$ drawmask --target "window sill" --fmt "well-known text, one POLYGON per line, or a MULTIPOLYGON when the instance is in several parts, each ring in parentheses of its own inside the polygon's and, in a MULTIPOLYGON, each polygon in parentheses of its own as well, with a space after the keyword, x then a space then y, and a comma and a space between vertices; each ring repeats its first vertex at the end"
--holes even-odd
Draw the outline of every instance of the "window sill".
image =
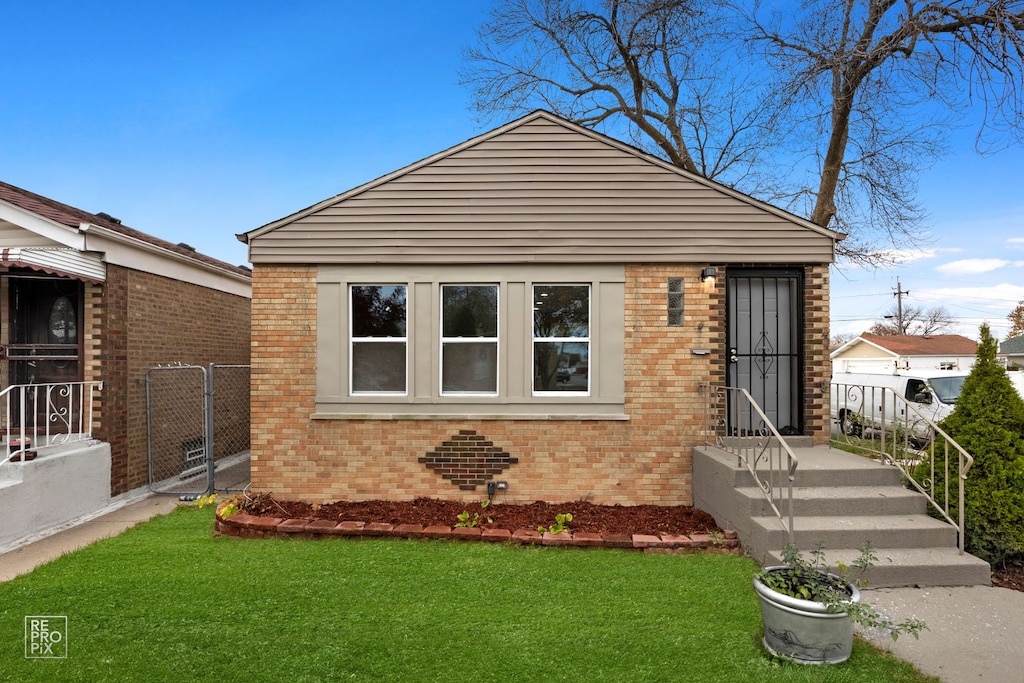
POLYGON ((383 412, 363 413, 337 413, 317 412, 310 415, 310 419, 315 420, 438 420, 446 421, 463 420, 538 421, 629 421, 629 416, 622 413, 583 413, 579 414, 559 413, 520 414, 514 413, 390 413, 383 412))

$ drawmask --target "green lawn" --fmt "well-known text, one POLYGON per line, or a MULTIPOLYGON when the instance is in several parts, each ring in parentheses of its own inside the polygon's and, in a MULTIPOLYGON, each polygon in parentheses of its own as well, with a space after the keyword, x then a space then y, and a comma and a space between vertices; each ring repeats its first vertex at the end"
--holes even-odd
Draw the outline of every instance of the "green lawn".
POLYGON ((857 642, 852 660, 839 666, 809 667, 774 661, 760 649, 760 615, 751 584, 754 562, 731 555, 664 555, 608 550, 580 550, 441 541, 332 539, 316 541, 212 537, 212 509, 184 508, 75 553, 0 586, 0 681, 370 681, 813 681, 928 681, 910 667, 857 642), (24 650, 25 616, 64 615, 68 617, 67 659, 25 659, 24 650))

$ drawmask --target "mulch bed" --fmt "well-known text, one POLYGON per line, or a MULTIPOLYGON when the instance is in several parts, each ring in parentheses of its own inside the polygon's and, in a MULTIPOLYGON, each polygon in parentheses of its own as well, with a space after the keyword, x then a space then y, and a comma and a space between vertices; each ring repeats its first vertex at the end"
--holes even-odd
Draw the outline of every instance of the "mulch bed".
POLYGON ((993 585, 1006 588, 1013 590, 1024 592, 1024 565, 1010 565, 1000 568, 993 568, 993 585))
POLYGON ((460 513, 479 514, 478 527, 484 529, 535 529, 554 525, 558 514, 571 513, 573 517, 568 526, 571 531, 607 534, 691 535, 723 532, 708 513, 688 506, 668 506, 640 505, 636 506, 598 505, 586 502, 512 504, 495 502, 483 509, 478 501, 470 503, 429 498, 421 498, 410 501, 370 501, 340 502, 318 505, 293 501, 278 501, 268 494, 260 494, 242 503, 240 510, 256 516, 316 520, 380 522, 396 525, 405 524, 457 526, 460 513))

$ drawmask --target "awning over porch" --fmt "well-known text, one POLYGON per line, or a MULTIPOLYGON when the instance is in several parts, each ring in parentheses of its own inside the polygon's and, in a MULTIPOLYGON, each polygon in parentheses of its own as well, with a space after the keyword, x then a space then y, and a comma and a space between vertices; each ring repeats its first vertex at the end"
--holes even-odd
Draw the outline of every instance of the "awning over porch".
POLYGON ((54 247, 8 247, 0 250, 0 265, 11 267, 23 267, 47 273, 71 278, 91 283, 101 283, 105 281, 105 265, 98 254, 83 252, 72 248, 54 247))

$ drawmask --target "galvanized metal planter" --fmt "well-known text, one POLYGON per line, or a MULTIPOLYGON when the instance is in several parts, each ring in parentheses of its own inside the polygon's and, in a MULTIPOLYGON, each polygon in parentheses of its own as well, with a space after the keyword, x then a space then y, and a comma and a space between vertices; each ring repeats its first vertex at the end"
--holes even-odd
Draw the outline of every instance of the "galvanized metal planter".
MULTIPOLYGON (((853 637, 853 623, 845 612, 829 611, 829 607, 820 602, 799 599, 771 590, 755 576, 753 581, 755 592, 759 595, 764 626, 763 643, 766 649, 774 655, 800 663, 812 664, 839 663, 847 660, 851 656, 853 637)), ((851 602, 860 602, 860 592, 854 585, 848 584, 851 602)), ((763 570, 768 573, 788 570, 787 566, 774 566, 763 570)))

